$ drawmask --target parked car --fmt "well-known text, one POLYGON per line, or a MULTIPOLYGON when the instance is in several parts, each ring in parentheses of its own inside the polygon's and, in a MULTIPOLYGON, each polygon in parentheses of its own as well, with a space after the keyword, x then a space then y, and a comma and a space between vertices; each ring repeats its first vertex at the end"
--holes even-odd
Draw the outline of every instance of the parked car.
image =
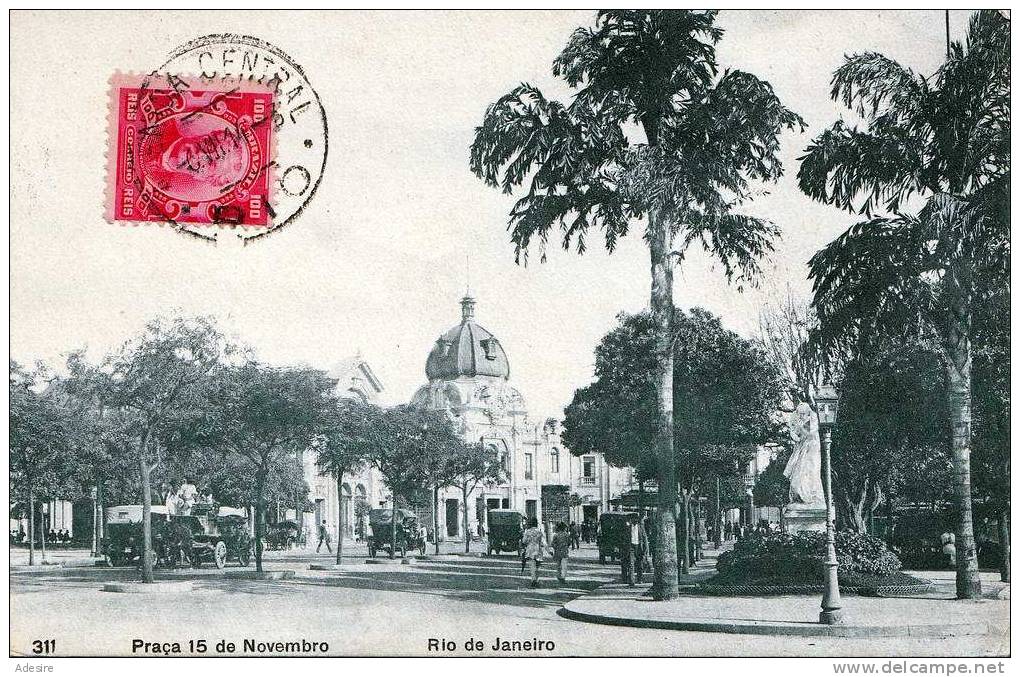
POLYGON ((417 515, 412 510, 400 509, 396 510, 396 544, 393 538, 393 511, 389 509, 372 509, 368 515, 372 533, 368 540, 369 557, 375 557, 379 550, 386 550, 392 557, 398 551, 403 558, 409 550, 417 550, 423 556, 425 552, 426 542, 419 534, 419 524, 417 515))
POLYGON ((497 554, 504 552, 516 552, 520 557, 521 549, 521 540, 524 532, 525 516, 517 511, 505 509, 494 509, 488 511, 487 517, 488 525, 488 555, 497 554))

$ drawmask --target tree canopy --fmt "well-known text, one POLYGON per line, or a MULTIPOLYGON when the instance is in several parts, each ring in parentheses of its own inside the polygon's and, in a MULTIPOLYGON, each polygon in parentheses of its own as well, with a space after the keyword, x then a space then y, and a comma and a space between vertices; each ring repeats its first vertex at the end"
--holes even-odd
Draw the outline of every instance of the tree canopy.
MULTIPOLYGON (((777 411, 785 393, 785 382, 757 344, 723 328, 717 316, 697 307, 688 314, 678 313, 675 321, 674 354, 674 414, 675 448, 684 488, 694 491, 715 478, 741 474, 756 445, 784 439, 785 425, 777 411)), ((640 468, 654 464, 651 446, 654 433, 655 386, 653 378, 654 358, 651 354, 654 328, 648 314, 618 315, 618 326, 605 335, 596 350, 595 382, 578 390, 566 411, 562 439, 574 455, 601 452, 610 464, 640 468)))

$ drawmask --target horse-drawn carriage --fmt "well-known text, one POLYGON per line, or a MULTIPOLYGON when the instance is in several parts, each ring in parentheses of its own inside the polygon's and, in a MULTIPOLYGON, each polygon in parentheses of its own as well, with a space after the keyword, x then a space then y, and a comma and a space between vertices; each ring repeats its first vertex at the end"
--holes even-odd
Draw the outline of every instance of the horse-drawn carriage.
MULTIPOLYGON (((251 560, 252 542, 248 534, 246 513, 241 509, 205 504, 194 504, 191 515, 170 515, 164 506, 151 506, 152 542, 156 565, 172 567, 187 564, 198 567, 205 562, 211 562, 223 569, 228 561, 236 561, 242 566, 247 566, 251 560)), ((111 566, 119 566, 140 561, 143 547, 142 520, 142 505, 114 506, 107 510, 107 534, 103 542, 103 550, 111 566)))
POLYGON ((421 555, 425 554, 426 542, 419 532, 419 524, 417 515, 412 510, 400 509, 396 510, 396 541, 394 546, 393 511, 389 509, 372 509, 369 513, 369 522, 372 534, 368 539, 369 556, 374 558, 379 550, 387 550, 392 557, 399 550, 401 557, 406 557, 408 550, 418 550, 421 555))
POLYGON ((524 532, 525 516, 521 513, 513 510, 501 509, 493 509, 488 511, 487 517, 488 527, 488 555, 497 554, 504 552, 516 552, 519 556, 521 552, 521 540, 524 532))

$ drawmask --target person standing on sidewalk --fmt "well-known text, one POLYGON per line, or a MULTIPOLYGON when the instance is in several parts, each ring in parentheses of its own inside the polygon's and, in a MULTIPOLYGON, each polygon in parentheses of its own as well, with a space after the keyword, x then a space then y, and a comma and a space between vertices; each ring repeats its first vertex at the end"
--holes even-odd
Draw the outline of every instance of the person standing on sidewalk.
POLYGON ((552 538, 553 558, 557 565, 557 580, 562 583, 566 582, 566 577, 569 552, 574 539, 574 534, 569 531, 567 525, 563 522, 557 523, 555 532, 552 538))
POLYGON ((325 543, 328 552, 332 554, 331 545, 331 538, 328 530, 326 521, 324 519, 318 527, 318 543, 316 549, 316 553, 318 553, 323 543, 325 543))
POLYGON ((531 574, 531 587, 535 588, 539 587, 538 578, 539 569, 547 547, 544 531, 539 527, 537 517, 530 517, 527 523, 527 528, 523 536, 522 541, 524 548, 524 557, 530 568, 531 574))

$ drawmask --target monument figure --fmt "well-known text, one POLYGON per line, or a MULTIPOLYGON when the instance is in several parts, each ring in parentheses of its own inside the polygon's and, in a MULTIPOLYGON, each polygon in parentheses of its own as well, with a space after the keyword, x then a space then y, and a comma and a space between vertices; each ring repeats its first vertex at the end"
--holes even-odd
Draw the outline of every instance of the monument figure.
POLYGON ((784 474, 790 481, 789 497, 790 503, 786 509, 786 521, 791 532, 804 531, 820 531, 824 529, 825 500, 821 477, 821 447, 816 414, 807 403, 802 402, 796 407, 791 424, 791 436, 793 440, 793 452, 784 470, 784 474))

